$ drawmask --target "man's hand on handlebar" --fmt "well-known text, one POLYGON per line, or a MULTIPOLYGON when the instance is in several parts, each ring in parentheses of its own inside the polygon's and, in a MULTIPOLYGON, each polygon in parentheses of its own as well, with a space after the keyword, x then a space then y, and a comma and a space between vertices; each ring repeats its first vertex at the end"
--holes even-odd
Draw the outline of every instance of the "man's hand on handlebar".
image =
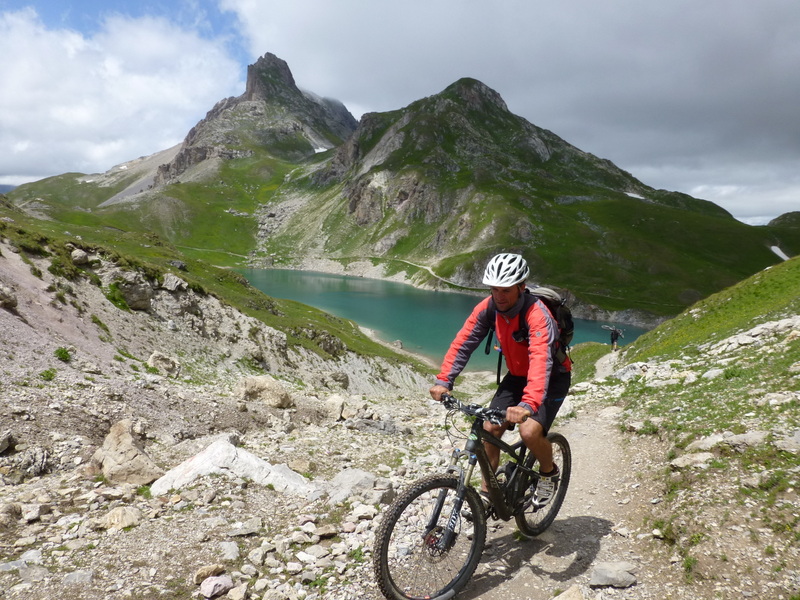
POLYGON ((514 423, 516 424, 521 423, 528 419, 532 414, 530 410, 522 406, 510 406, 506 411, 506 421, 510 423, 514 423))
POLYGON ((437 401, 441 402, 443 394, 448 394, 449 390, 444 386, 436 384, 429 391, 432 398, 437 401))

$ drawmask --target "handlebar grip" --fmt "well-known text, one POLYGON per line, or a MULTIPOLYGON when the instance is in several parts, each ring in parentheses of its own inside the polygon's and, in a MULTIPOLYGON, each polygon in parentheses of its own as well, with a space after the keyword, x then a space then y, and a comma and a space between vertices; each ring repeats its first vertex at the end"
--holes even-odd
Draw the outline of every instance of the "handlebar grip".
POLYGON ((440 401, 445 407, 449 408, 453 408, 459 405, 459 401, 449 393, 445 392, 440 397, 440 401))

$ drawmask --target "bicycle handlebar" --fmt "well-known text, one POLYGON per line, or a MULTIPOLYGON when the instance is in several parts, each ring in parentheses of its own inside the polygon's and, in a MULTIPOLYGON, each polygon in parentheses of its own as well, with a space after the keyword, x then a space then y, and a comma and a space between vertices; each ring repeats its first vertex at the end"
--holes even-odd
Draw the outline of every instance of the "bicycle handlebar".
POLYGON ((482 420, 486 420, 496 425, 500 425, 505 422, 506 410, 485 407, 475 404, 465 404, 449 394, 446 393, 441 395, 441 400, 445 407, 451 410, 457 410, 468 416, 472 416, 482 420))

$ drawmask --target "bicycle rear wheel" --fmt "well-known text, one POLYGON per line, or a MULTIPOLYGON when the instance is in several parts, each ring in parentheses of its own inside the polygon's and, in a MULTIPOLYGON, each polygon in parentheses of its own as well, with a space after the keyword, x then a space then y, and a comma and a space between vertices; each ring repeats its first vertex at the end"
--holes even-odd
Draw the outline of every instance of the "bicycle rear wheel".
POLYGON ((476 568, 485 544, 486 532, 486 516, 478 493, 471 487, 466 488, 463 506, 455 511, 454 503, 458 486, 458 478, 454 475, 439 474, 425 477, 415 482, 397 497, 386 510, 376 533, 373 561, 374 572, 382 593, 389 600, 440 599, 449 598, 464 587, 476 568), (450 523, 455 534, 449 544, 445 542, 445 535, 450 523), (462 513, 467 510, 471 513, 469 520, 462 513))
MULTIPOLYGON (((568 488, 571 472, 571 451, 566 438, 558 433, 550 433, 547 437, 553 448, 553 459, 560 472, 559 482, 556 492, 549 502, 542 507, 537 507, 533 501, 533 494, 539 477, 534 475, 533 479, 526 488, 521 511, 514 516, 521 534, 532 537, 541 534, 552 524, 562 505, 568 488)), ((534 455, 530 454, 525 459, 525 466, 532 469, 535 462, 534 455)))

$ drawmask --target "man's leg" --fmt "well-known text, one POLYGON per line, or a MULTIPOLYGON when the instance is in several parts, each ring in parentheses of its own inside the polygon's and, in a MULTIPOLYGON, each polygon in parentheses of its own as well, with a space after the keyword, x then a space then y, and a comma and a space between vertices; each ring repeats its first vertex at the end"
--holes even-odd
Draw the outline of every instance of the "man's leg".
MULTIPOLYGON (((493 472, 497 470, 499 464, 500 454, 500 448, 491 443, 485 442, 484 447, 493 472)), ((508 425, 496 425, 492 424, 488 422, 484 422, 484 430, 498 438, 502 437, 503 433, 508 429, 508 425)), ((485 491, 487 490, 485 479, 482 484, 482 490, 485 491)))
POLYGON ((524 423, 520 424, 520 434, 522 439, 526 446, 533 454, 539 462, 540 466, 540 472, 545 473, 550 473, 554 468, 552 445, 544 434, 542 424, 532 419, 528 419, 524 423))
MULTIPOLYGON (((517 377, 507 374, 502 381, 497 390, 490 404, 491 408, 505 410, 511 406, 518 404, 522 397, 524 388, 527 382, 526 377, 517 377)), ((488 443, 483 443, 491 466, 495 473, 499 465, 500 455, 500 449, 495 445, 488 443)), ((485 421, 483 425, 484 430, 495 437, 500 438, 512 426, 508 423, 497 425, 485 421)), ((482 485, 482 490, 486 491, 486 482, 484 481, 482 485)))
POLYGON ((543 426, 537 421, 530 419, 523 423, 520 432, 521 436, 527 447, 539 462, 539 472, 540 476, 533 492, 533 502, 540 507, 548 503, 555 493, 558 483, 559 471, 553 460, 553 451, 551 443, 544 434, 543 426))

